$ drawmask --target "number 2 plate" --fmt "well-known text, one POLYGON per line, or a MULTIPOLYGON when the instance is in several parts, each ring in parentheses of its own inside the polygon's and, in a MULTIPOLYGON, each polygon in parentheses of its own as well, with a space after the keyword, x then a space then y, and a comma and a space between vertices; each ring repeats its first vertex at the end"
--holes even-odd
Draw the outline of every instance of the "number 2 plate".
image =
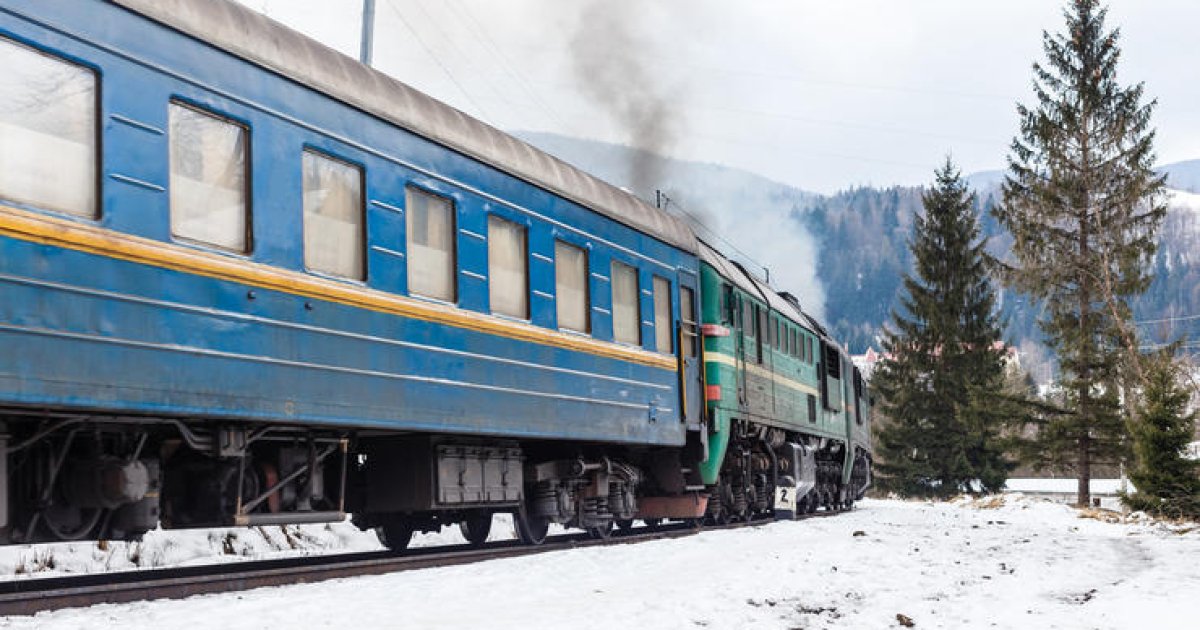
POLYGON ((774 508, 777 510, 787 510, 794 511, 796 506, 795 489, 790 487, 777 487, 776 492, 774 508))

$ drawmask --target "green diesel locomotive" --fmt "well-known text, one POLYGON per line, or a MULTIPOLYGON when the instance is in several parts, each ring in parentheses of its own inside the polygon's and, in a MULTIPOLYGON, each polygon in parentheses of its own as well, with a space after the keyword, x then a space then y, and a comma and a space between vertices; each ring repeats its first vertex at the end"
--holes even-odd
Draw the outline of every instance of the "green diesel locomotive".
POLYGON ((708 424, 707 457, 700 467, 700 477, 710 489, 707 516, 718 523, 773 512, 779 519, 823 508, 829 510, 850 509, 870 485, 871 445, 871 400, 859 369, 819 323, 803 311, 794 295, 776 290, 702 242, 701 258, 703 362, 708 424))

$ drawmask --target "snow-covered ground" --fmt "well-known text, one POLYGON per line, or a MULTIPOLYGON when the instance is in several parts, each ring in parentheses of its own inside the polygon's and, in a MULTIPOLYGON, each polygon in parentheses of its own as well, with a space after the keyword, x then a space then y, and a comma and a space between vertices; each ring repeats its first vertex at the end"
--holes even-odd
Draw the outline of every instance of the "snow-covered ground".
MULTIPOLYGON (((1077 480, 1073 478, 1013 478, 1006 481, 1006 490, 1024 493, 1041 493, 1074 494, 1077 489, 1077 480)), ((1114 494, 1121 490, 1122 479, 1091 479, 1089 485, 1090 491, 1093 495, 1106 494, 1114 494)), ((1126 479, 1125 484, 1128 491, 1134 491, 1132 484, 1126 479)))
POLYGON ((1071 507, 1009 494, 1003 498, 939 503, 867 500, 850 514, 622 546, 580 549, 464 566, 168 601, 103 606, 0 620, 0 628, 222 628, 546 628, 889 628, 910 620, 916 628, 1153 628, 1157 630, 1195 628, 1200 618, 1200 529, 1127 519, 1101 512, 1104 519, 1086 518, 1071 507))
MULTIPOLYGON (((221 528, 194 530, 150 531, 141 542, 90 542, 0 546, 0 580, 49 577, 80 574, 268 559, 301 555, 375 551, 385 549, 374 532, 361 532, 348 521, 324 525, 299 525, 241 528, 221 528)), ((432 533, 414 535, 411 547, 465 544, 457 526, 432 533)), ((502 515, 496 517, 489 540, 515 539, 511 517, 502 515)))

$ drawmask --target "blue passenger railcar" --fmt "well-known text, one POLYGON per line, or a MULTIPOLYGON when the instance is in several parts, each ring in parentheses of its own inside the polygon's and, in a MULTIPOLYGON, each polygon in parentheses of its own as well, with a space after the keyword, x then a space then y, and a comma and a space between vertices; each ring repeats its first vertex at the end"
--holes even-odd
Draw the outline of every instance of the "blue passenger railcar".
POLYGON ((231 2, 223 0, 0 0, 0 410, 6 454, 0 517, 5 542, 137 535, 160 519, 171 527, 330 520, 352 511, 363 526, 379 526, 393 546, 403 546, 412 530, 460 521, 473 540, 484 536, 493 511, 517 512, 523 536, 538 541, 552 520, 604 533, 613 521, 703 513, 695 462, 704 453, 695 322, 698 266, 694 235, 677 220, 539 151, 231 2))

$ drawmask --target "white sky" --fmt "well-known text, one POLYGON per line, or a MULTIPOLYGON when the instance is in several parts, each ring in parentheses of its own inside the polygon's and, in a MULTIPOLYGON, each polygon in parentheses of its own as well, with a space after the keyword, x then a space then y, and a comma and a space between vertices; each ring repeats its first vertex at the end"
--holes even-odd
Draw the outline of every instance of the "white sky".
MULTIPOLYGON (((1015 102, 1030 100, 1031 62, 1041 59, 1041 30, 1060 30, 1062 1, 1050 0, 741 0, 377 0, 375 67, 502 129, 544 131, 626 144, 637 144, 626 126, 592 98, 575 66, 571 43, 581 28, 589 28, 592 40, 628 42, 610 52, 640 65, 644 89, 662 99, 674 120, 675 137, 665 151, 675 157, 741 167, 812 191, 829 192, 858 184, 924 184, 948 152, 969 172, 1001 168, 1016 125, 1015 102), (580 18, 596 2, 611 19, 580 18)), ((1111 0, 1109 23, 1123 29, 1121 82, 1146 81, 1147 94, 1161 102, 1155 116, 1160 163, 1200 158, 1200 45, 1197 41, 1200 3, 1193 0, 1111 0)), ((240 0, 240 1, 357 58, 362 0, 240 0)))

